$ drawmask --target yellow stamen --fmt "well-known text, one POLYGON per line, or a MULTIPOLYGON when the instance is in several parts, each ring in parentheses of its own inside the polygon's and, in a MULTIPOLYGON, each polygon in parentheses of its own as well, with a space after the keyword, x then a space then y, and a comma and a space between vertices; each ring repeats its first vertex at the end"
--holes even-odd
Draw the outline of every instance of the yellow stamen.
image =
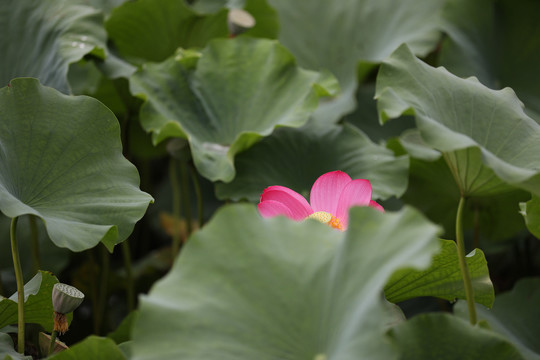
POLYGON ((339 218, 335 217, 331 214, 327 212, 321 211, 312 214, 307 217, 313 219, 314 219, 322 223, 327 224, 332 227, 341 231, 343 231, 343 227, 341 223, 339 218))

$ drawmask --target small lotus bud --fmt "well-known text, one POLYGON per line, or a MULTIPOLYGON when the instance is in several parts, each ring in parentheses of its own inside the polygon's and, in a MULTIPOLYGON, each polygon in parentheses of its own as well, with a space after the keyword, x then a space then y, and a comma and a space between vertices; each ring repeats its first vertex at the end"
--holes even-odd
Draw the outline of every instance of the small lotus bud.
POLYGON ((228 18, 227 20, 229 32, 231 37, 239 35, 249 29, 255 26, 255 20, 252 15, 245 11, 240 9, 231 9, 228 14, 228 18))
POLYGON ((84 294, 80 291, 74 287, 66 284, 58 283, 53 286, 52 298, 54 311, 61 314, 67 314, 72 312, 81 304, 84 299, 84 294))

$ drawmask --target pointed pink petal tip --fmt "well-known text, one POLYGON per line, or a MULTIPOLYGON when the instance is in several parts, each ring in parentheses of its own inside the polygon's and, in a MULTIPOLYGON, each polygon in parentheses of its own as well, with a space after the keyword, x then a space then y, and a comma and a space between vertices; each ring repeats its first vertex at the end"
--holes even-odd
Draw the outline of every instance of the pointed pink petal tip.
POLYGON ((369 206, 374 208, 384 213, 385 211, 383 207, 379 204, 376 202, 372 200, 371 200, 369 204, 369 206))
MULTIPOLYGON (((271 201, 270 206, 276 210, 268 211, 268 213, 272 213, 272 211, 277 211, 278 205, 274 204, 276 203, 282 204, 278 207, 282 213, 278 213, 297 221, 302 220, 308 216, 313 212, 312 208, 304 197, 296 192, 286 187, 280 186, 270 186, 264 190, 261 196, 261 204, 271 201), (282 209, 287 209, 287 213, 286 211, 282 209)), ((263 211, 267 211, 266 208, 269 205, 263 205, 263 211)), ((262 212, 260 214, 264 216, 262 212)))

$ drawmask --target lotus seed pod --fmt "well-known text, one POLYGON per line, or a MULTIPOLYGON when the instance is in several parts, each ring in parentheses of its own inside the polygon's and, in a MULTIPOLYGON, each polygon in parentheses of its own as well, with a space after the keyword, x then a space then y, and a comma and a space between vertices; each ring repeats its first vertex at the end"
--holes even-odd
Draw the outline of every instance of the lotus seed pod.
POLYGON ((73 312, 82 302, 84 298, 84 294, 80 291, 74 287, 66 284, 58 283, 53 286, 52 298, 54 311, 61 314, 67 314, 73 312))
POLYGON ((227 20, 229 32, 232 37, 236 36, 255 26, 256 22, 252 15, 245 11, 240 9, 231 9, 228 14, 228 18, 227 20))

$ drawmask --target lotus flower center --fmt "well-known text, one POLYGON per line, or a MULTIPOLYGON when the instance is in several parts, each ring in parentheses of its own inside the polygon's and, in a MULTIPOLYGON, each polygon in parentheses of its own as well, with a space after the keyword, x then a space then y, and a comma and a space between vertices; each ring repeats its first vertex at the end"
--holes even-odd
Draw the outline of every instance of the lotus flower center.
POLYGON ((318 221, 322 223, 327 224, 332 227, 341 231, 343 231, 343 227, 339 219, 340 218, 335 217, 331 214, 327 212, 321 211, 312 214, 308 216, 308 218, 317 220, 318 221))

